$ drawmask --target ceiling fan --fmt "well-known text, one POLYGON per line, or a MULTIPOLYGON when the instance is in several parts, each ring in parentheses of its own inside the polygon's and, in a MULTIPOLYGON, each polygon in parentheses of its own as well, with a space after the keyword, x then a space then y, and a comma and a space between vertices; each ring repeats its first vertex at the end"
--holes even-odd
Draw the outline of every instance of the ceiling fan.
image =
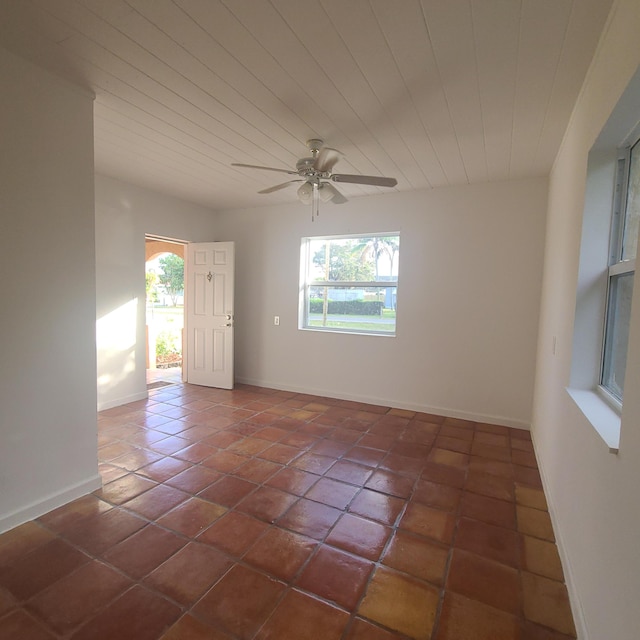
POLYGON ((257 192, 261 194, 268 194, 284 188, 294 183, 303 182, 297 191, 298 198, 303 204, 312 204, 312 221, 319 215, 319 201, 341 204, 348 201, 344 196, 331 182, 359 184, 386 187, 395 187, 398 181, 394 178, 373 176, 331 173, 333 168, 343 154, 339 151, 329 147, 325 147, 323 141, 319 139, 309 139, 306 144, 312 156, 302 158, 297 161, 295 170, 238 163, 232 163, 232 166, 280 172, 299 177, 257 192))

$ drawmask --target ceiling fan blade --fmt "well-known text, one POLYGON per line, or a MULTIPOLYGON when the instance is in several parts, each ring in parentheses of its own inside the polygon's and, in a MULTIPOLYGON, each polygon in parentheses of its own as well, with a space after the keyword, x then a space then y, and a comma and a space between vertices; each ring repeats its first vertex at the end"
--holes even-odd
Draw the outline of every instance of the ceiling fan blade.
POLYGON ((231 166, 246 168, 258 169, 278 172, 282 172, 293 175, 297 175, 297 171, 295 171, 284 169, 271 167, 252 165, 248 164, 236 163, 231 163, 231 166))
POLYGON ((304 180, 291 180, 284 183, 279 184, 268 188, 266 188, 257 192, 259 194, 266 194, 274 192, 284 188, 295 182, 301 182, 304 180))
POLYGON ((374 176, 355 175, 345 174, 332 174, 331 180, 338 182, 388 187, 393 187, 397 185, 397 180, 394 178, 374 176))
POLYGON ((327 147, 323 147, 319 152, 313 167, 318 171, 323 172, 330 172, 333 167, 343 155, 341 152, 335 149, 327 147))

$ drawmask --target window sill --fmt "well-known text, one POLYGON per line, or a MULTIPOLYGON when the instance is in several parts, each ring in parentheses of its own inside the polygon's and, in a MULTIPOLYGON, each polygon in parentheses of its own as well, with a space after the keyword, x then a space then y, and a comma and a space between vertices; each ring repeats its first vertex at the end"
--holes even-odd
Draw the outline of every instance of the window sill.
POLYGON ((588 390, 571 388, 567 388, 568 393, 585 416, 608 447, 610 453, 618 454, 619 449, 621 419, 619 414, 593 390, 588 390))
POLYGON ((397 334, 389 332, 377 332, 362 330, 362 331, 337 328, 305 326, 298 326, 299 330, 303 331, 327 333, 333 333, 354 335, 395 338, 397 334))

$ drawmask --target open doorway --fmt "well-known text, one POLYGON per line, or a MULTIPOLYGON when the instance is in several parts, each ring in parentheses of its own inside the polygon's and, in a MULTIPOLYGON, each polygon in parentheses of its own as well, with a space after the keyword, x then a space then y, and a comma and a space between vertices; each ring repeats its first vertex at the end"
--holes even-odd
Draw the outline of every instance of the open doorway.
POLYGON ((146 235, 145 242, 146 319, 146 350, 147 388, 153 388, 179 382, 183 379, 182 371, 184 347, 184 269, 185 243, 146 235))

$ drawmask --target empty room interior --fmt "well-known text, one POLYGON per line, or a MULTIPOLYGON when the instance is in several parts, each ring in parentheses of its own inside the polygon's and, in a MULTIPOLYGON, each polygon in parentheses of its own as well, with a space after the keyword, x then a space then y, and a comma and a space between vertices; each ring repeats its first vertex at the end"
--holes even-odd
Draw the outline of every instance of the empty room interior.
POLYGON ((0 640, 631 640, 638 638, 640 433, 640 286, 633 280, 640 222, 640 13, 638 0, 26 0, 0 0, 0 237, 4 282, 0 320, 0 640), (148 371, 146 242, 176 243, 185 259, 183 369, 148 371))

